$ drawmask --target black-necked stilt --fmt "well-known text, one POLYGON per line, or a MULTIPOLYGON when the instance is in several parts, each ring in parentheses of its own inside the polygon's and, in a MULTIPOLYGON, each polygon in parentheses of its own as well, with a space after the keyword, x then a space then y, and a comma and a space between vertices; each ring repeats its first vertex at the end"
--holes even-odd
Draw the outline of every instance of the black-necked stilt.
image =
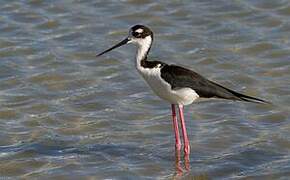
POLYGON ((185 124, 183 112, 183 106, 191 103, 199 98, 220 98, 225 99, 261 103, 267 103, 266 101, 239 93, 224 87, 207 79, 195 72, 179 66, 173 65, 169 65, 163 62, 157 61, 148 61, 147 58, 149 52, 153 41, 153 32, 148 27, 141 25, 135 25, 130 29, 128 37, 114 46, 97 55, 97 57, 123 45, 130 43, 136 44, 138 46, 136 58, 136 67, 138 71, 143 77, 155 93, 161 98, 171 103, 173 123, 173 126, 175 134, 175 146, 177 151, 180 151, 181 147, 181 143, 179 133, 177 117, 176 116, 175 105, 178 107, 181 127, 182 131, 185 155, 190 153, 190 147, 185 124))

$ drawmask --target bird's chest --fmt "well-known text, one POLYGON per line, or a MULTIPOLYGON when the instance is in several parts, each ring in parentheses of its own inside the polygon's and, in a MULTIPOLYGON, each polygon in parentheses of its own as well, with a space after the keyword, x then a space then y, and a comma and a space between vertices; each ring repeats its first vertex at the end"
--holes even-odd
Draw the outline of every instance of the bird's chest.
POLYGON ((158 67, 154 68, 146 68, 138 69, 139 72, 143 77, 148 84, 157 95, 164 99, 167 99, 168 95, 169 97, 171 93, 171 87, 165 80, 161 78, 161 74, 160 70, 162 70, 158 67))
POLYGON ((191 103, 196 99, 199 97, 197 93, 195 91, 190 88, 185 87, 183 88, 173 90, 170 84, 165 81, 161 76, 161 70, 158 66, 154 68, 138 68, 139 73, 140 73, 155 93, 161 98, 171 103, 172 104, 178 104, 187 105, 191 103))

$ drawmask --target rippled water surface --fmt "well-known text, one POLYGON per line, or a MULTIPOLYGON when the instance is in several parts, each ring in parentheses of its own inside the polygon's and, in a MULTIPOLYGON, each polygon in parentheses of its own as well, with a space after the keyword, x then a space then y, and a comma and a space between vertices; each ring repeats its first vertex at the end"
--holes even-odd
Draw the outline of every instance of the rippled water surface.
POLYGON ((79 0, 43 1, 39 0, 21 1, 1 0, 0 6, 0 178, 48 178, 71 179, 87 178, 96 179, 170 179, 178 177, 196 179, 250 178, 287 179, 290 173, 290 4, 288 0, 265 1, 261 0, 202 0, 186 1, 127 0, 95 1, 79 0), (131 46, 124 47, 96 59, 95 54, 123 39, 132 25, 141 23, 148 25, 155 33, 155 39, 150 58, 183 65, 190 68, 219 83, 244 93, 271 101, 274 105, 262 105, 220 100, 207 100, 185 107, 185 115, 192 151, 189 160, 190 167, 186 171, 184 159, 176 160, 169 104, 160 100, 154 95, 135 70, 134 63, 135 48, 131 46))

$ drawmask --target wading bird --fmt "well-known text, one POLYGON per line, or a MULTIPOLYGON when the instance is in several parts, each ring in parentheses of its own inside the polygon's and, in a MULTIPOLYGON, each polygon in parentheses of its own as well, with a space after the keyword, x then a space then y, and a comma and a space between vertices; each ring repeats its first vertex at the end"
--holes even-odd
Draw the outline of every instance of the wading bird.
POLYGON ((207 79, 193 71, 176 65, 170 65, 160 61, 148 61, 147 57, 153 42, 153 32, 148 27, 141 25, 136 25, 130 28, 128 37, 114 46, 96 55, 97 57, 123 45, 131 43, 137 45, 136 63, 136 67, 138 71, 156 94, 161 98, 171 103, 173 124, 173 128, 175 133, 175 146, 177 151, 181 151, 181 144, 175 106, 179 107, 178 108, 184 146, 184 153, 188 155, 190 152, 190 147, 185 124, 183 110, 183 106, 190 104, 199 98, 218 98, 241 101, 261 103, 267 103, 266 101, 236 92, 207 79))

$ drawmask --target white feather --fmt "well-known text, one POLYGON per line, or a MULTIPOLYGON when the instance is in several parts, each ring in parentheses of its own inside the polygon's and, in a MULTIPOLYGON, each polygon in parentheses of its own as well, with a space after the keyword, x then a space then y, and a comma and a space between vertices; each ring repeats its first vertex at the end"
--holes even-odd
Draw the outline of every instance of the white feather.
POLYGON ((136 30, 136 32, 141 33, 143 33, 144 30, 140 28, 136 30))
POLYGON ((159 67, 153 68, 145 68, 141 67, 139 71, 140 73, 155 93, 161 98, 171 103, 172 104, 186 105, 190 104, 199 97, 197 93, 195 91, 190 88, 171 89, 171 85, 161 78, 161 70, 159 67))
POLYGON ((197 93, 193 90, 190 88, 171 89, 171 85, 161 78, 161 65, 158 65, 154 68, 145 68, 141 66, 141 62, 144 57, 151 46, 152 40, 151 36, 148 36, 144 38, 132 38, 131 42, 138 45, 137 53, 136 58, 136 67, 138 71, 149 85, 156 94, 161 98, 173 104, 187 105, 190 104, 199 97, 197 93))

